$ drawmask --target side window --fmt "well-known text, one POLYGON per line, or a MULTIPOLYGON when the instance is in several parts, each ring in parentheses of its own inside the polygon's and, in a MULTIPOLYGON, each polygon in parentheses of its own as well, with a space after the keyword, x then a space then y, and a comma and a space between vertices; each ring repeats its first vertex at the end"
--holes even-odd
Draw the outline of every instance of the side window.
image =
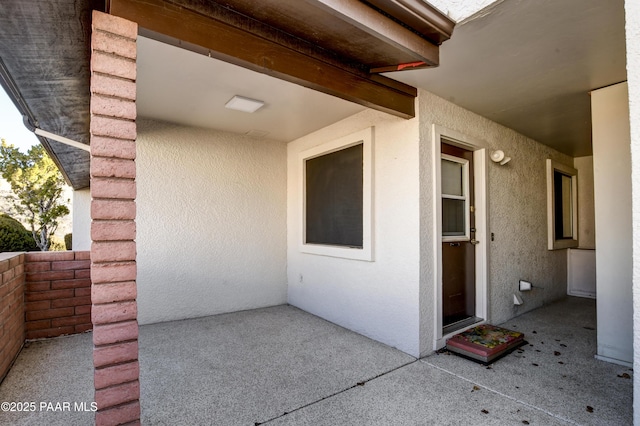
POLYGON ((570 248, 578 246, 577 217, 577 170, 548 159, 547 162, 547 187, 548 219, 548 249, 550 250, 570 248))
POLYGON ((373 260, 372 251, 372 213, 373 127, 362 131, 308 150, 300 154, 302 201, 302 239, 299 250, 308 253, 361 260, 373 260))
POLYGON ((363 166, 363 144, 359 143, 353 146, 306 160, 305 181, 306 206, 305 229, 305 244, 321 244, 359 248, 363 248, 363 178, 362 174, 363 166))

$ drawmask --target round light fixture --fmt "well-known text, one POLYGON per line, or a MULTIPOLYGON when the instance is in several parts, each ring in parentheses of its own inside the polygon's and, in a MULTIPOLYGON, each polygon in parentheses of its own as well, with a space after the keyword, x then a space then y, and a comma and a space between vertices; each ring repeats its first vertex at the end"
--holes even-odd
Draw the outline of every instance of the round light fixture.
POLYGON ((502 161, 505 157, 505 155, 503 151, 501 150, 492 151, 490 157, 492 161, 498 163, 502 161))

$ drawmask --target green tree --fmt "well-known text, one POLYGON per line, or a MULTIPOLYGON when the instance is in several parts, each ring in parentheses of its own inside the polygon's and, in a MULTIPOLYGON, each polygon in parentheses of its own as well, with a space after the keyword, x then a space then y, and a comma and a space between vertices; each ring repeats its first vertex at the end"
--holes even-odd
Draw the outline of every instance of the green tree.
POLYGON ((10 185, 13 193, 9 197, 13 199, 13 207, 30 227, 33 238, 38 248, 43 251, 48 250, 51 244, 51 237, 58 227, 58 220, 68 214, 69 210, 62 198, 63 187, 65 183, 62 175, 52 160, 41 145, 34 146, 25 154, 12 145, 7 145, 3 138, 0 148, 0 171, 3 177, 10 185))

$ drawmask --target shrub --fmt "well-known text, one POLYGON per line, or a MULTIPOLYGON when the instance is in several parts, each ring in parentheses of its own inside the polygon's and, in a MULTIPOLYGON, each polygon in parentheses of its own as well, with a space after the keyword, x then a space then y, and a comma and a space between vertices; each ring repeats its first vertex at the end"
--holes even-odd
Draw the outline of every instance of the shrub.
POLYGON ((65 246, 66 250, 72 250, 72 233, 67 233, 69 234, 65 234, 64 239, 65 246))
POLYGON ((2 214, 0 217, 0 252, 9 252, 32 251, 37 250, 37 246, 30 231, 26 230, 22 224, 8 215, 2 214))

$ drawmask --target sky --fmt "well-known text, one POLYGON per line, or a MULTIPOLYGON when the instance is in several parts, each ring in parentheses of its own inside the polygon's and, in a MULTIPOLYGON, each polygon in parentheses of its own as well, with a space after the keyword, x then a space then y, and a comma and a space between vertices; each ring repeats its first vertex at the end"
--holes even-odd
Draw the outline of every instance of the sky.
POLYGON ((0 87, 0 138, 4 139, 8 144, 12 144, 22 151, 26 153, 29 148, 39 142, 35 134, 29 131, 23 124, 22 117, 13 103, 3 89, 0 87))
MULTIPOLYGON (((0 86, 0 139, 4 139, 8 144, 12 144, 17 147, 21 151, 26 153, 30 147, 39 143, 39 141, 35 134, 31 132, 24 126, 21 115, 4 90, 0 86)), ((64 234, 72 232, 71 220, 72 216, 71 214, 62 219, 59 227, 55 235, 59 238, 63 238, 64 234)), ((72 199, 72 193, 70 188, 66 187, 63 197, 66 199, 72 199)), ((0 178, 0 187, 5 190, 8 190, 8 185, 4 180, 0 178)), ((72 211, 72 204, 69 202, 68 206, 72 211)))

